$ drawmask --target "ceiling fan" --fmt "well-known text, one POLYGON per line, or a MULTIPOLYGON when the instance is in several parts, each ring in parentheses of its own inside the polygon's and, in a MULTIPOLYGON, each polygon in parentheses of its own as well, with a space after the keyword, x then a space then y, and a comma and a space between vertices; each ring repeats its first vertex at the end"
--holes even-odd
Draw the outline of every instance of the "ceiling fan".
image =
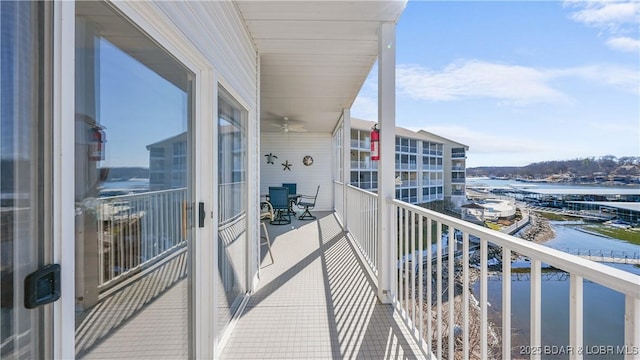
POLYGON ((304 128, 304 123, 297 120, 291 120, 287 117, 284 117, 282 122, 272 122, 271 125, 279 127, 282 133, 297 132, 295 133, 307 132, 308 130, 304 128))

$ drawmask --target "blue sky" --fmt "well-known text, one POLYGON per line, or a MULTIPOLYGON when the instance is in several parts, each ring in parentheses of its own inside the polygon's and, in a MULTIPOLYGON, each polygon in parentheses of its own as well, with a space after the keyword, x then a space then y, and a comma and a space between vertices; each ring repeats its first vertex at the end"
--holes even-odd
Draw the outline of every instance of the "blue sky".
MULTIPOLYGON (((640 1, 597 1, 410 1, 397 26, 396 125, 414 130, 423 129, 470 146, 466 167, 524 165, 538 161, 571 159, 595 156, 640 156, 640 1)), ((377 120, 377 69, 373 68, 352 108, 352 117, 377 120)))
POLYGON ((187 94, 183 91, 103 38, 100 42, 100 99, 99 123, 104 126, 107 140, 105 159, 101 166, 134 166, 149 167, 149 153, 146 146, 179 134, 187 130, 187 94))

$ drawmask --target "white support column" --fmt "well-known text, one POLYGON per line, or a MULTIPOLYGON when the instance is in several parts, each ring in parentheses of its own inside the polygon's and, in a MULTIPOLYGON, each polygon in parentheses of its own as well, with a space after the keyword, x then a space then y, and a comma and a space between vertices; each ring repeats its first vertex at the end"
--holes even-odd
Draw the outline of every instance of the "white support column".
MULTIPOLYGON (((247 132, 247 156, 248 172, 247 176, 248 188, 248 198, 247 211, 248 219, 259 219, 260 193, 260 105, 260 56, 256 53, 256 91, 255 98, 256 106, 255 111, 250 112, 248 121, 247 132)), ((260 221, 248 221, 249 245, 248 278, 249 290, 252 292, 256 291, 258 283, 260 264, 261 244, 260 221)))
POLYGON ((350 109, 343 109, 343 114, 342 145, 342 161, 343 163, 342 170, 343 196, 343 224, 345 232, 349 230, 349 224, 347 208, 347 185, 350 181, 350 137, 351 124, 350 109))
POLYGON ((395 23, 385 22, 380 25, 378 41, 378 121, 380 132, 380 160, 378 166, 378 262, 379 266, 378 277, 378 297, 382 303, 389 303, 393 301, 395 287, 394 283, 395 275, 394 262, 391 256, 395 245, 393 226, 391 220, 390 207, 387 203, 387 199, 392 199, 395 195, 395 71, 396 64, 395 55, 395 27, 395 23))

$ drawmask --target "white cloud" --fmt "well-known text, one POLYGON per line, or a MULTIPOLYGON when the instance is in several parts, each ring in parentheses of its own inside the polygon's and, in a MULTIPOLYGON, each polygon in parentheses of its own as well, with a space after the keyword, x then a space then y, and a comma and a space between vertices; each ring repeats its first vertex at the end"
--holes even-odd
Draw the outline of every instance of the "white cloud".
POLYGON ((552 84, 556 79, 571 77, 616 87, 634 93, 638 92, 639 77, 638 72, 625 67, 609 65, 588 65, 571 68, 549 69, 538 69, 530 67, 492 63, 474 60, 450 64, 439 72, 417 65, 398 65, 397 70, 397 86, 399 93, 418 99, 440 101, 448 101, 466 98, 490 98, 502 100, 509 104, 526 105, 524 104, 563 102, 570 101, 570 96, 555 88, 552 84))
POLYGON ((544 72, 533 68, 515 65, 496 64, 474 60, 451 64, 439 72, 415 65, 413 66, 399 65, 397 69, 397 85, 400 92, 416 99, 443 100, 454 100, 465 97, 480 98, 493 98, 522 103, 549 102, 566 101, 566 96, 559 91, 551 87, 547 82, 547 78, 544 72))
POLYGON ((351 108, 351 116, 353 117, 370 120, 376 120, 378 111, 377 99, 367 96, 360 95, 356 99, 353 104, 351 108))
POLYGON ((573 1, 565 3, 581 9, 569 16, 575 21, 583 23, 591 26, 600 27, 608 27, 614 29, 623 24, 632 23, 637 23, 640 12, 640 3, 633 1, 624 1, 620 2, 614 1, 573 1))
POLYGON ((633 52, 640 53, 640 40, 627 37, 614 37, 609 39, 606 43, 611 49, 620 51, 625 52, 633 52))
MULTIPOLYGON (((429 126, 424 128, 425 131, 454 140, 469 146, 471 152, 478 154, 503 154, 508 153, 512 154, 523 153, 542 153, 550 149, 549 144, 533 140, 532 138, 498 135, 491 133, 486 133, 473 130, 466 127, 455 125, 450 126, 429 126)), ((413 131, 419 131, 419 128, 407 127, 413 131)))
POLYGON ((614 87, 632 93, 639 93, 640 75, 637 70, 621 66, 602 64, 597 64, 593 65, 588 65, 577 67, 554 70, 548 71, 551 78, 573 77, 594 82, 600 84, 614 87))
POLYGON ((573 20, 591 27, 597 28, 603 30, 602 35, 610 38, 606 41, 607 46, 616 51, 631 52, 638 51, 640 40, 623 35, 628 34, 633 34, 637 36, 640 23, 640 4, 637 0, 617 1, 585 1, 571 0, 564 2, 564 5, 576 10, 568 16, 573 20))

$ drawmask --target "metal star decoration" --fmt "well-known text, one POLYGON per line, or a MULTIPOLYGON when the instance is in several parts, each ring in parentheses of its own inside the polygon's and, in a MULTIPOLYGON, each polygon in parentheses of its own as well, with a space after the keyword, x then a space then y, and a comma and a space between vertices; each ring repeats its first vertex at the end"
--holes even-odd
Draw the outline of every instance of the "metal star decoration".
POLYGON ((267 164, 274 164, 273 158, 274 159, 275 157, 275 159, 279 158, 277 156, 271 153, 270 153, 263 156, 267 157, 267 164))
POLYGON ((289 163, 287 159, 285 162, 285 163, 280 164, 284 167, 283 170, 283 171, 287 170, 291 171, 291 166, 294 164, 289 163))

